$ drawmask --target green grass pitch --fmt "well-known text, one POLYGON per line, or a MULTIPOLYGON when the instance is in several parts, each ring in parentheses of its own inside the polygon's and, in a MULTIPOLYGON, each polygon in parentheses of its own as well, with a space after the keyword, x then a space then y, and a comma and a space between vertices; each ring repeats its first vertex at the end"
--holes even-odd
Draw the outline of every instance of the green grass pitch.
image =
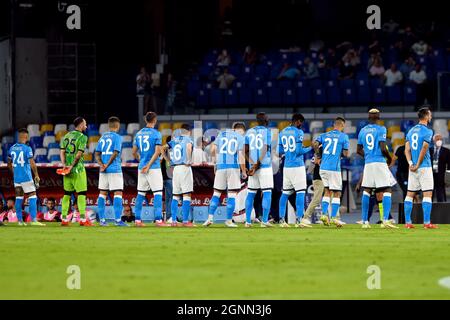
POLYGON ((413 230, 385 230, 374 224, 370 230, 363 230, 357 225, 347 225, 341 229, 316 225, 313 229, 280 228, 264 229, 255 226, 251 229, 228 229, 218 225, 207 228, 134 228, 100 227, 84 228, 75 225, 64 229, 55 223, 46 227, 19 227, 12 224, 0 229, 0 299, 450 299, 450 290, 437 285, 439 279, 450 275, 450 226, 442 226, 436 230, 425 230, 420 226, 413 230), (67 290, 66 282, 69 276, 66 272, 69 265, 79 265, 81 272, 81 290, 67 290), (367 267, 377 264, 381 270, 381 290, 368 290, 366 284, 368 278, 367 267))

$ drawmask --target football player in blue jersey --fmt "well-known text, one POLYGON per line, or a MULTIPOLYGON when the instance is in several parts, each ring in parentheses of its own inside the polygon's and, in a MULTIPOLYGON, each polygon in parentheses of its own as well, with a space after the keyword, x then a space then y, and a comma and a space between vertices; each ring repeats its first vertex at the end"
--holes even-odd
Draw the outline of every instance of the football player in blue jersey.
POLYGON ((99 140, 95 152, 95 158, 100 167, 99 179, 98 186, 99 190, 98 205, 98 213, 100 220, 100 226, 107 226, 105 215, 105 208, 106 198, 109 192, 114 193, 113 208, 114 206, 115 226, 129 226, 121 220, 123 205, 122 197, 123 189, 123 178, 121 161, 122 137, 117 133, 120 129, 120 122, 119 118, 113 116, 108 119, 108 123, 109 131, 103 134, 99 140))
POLYGON ((203 225, 208 226, 213 223, 213 216, 219 205, 221 195, 227 190, 227 219, 225 223, 226 227, 238 227, 232 220, 236 202, 236 197, 241 188, 241 178, 246 179, 246 172, 244 150, 244 137, 235 131, 240 129, 245 131, 245 125, 239 121, 233 125, 233 130, 224 130, 218 134, 211 148, 211 153, 212 157, 215 161, 214 193, 209 206, 209 217, 203 225))
POLYGON ((322 200, 322 213, 321 220, 325 225, 329 225, 328 210, 331 201, 331 223, 335 224, 338 228, 345 224, 336 217, 339 210, 342 186, 341 157, 348 157, 349 139, 347 134, 343 133, 345 126, 345 119, 341 117, 337 117, 334 122, 334 129, 319 136, 314 143, 315 154, 315 158, 320 159, 320 176, 323 182, 325 190, 322 200))
POLYGON ((304 132, 300 129, 305 120, 303 114, 294 114, 292 117, 291 125, 282 130, 278 139, 278 151, 280 156, 284 156, 283 183, 283 191, 279 203, 280 227, 289 227, 285 220, 287 202, 290 195, 294 192, 296 193, 296 206, 297 216, 296 227, 312 227, 302 221, 304 212, 305 194, 307 186, 306 172, 304 162, 304 154, 312 150, 311 147, 303 148, 303 142, 304 132))
POLYGON ((153 112, 148 112, 144 117, 146 123, 146 127, 137 132, 134 140, 132 153, 139 162, 138 171, 138 184, 137 189, 138 193, 136 199, 135 211, 136 217, 135 223, 136 227, 143 227, 144 225, 141 219, 143 202, 146 200, 147 193, 151 191, 154 197, 153 201, 155 221, 155 226, 166 226, 162 219, 162 204, 163 178, 161 168, 162 137, 160 132, 155 129, 157 121, 157 114, 153 112))
POLYGON ((18 225, 23 226, 27 224, 23 222, 22 207, 25 195, 27 196, 29 203, 30 215, 32 220, 31 225, 38 226, 44 226, 46 225, 37 221, 37 206, 36 185, 39 185, 40 180, 37 168, 33 158, 33 152, 30 146, 27 145, 28 137, 28 133, 27 129, 18 129, 18 142, 11 147, 8 152, 8 166, 13 175, 16 198, 15 205, 16 213, 18 221, 18 225), (34 181, 32 175, 32 171, 34 175, 34 181))
POLYGON ((272 136, 270 128, 268 128, 268 118, 266 114, 261 112, 256 115, 257 126, 248 130, 245 136, 245 156, 249 166, 248 175, 248 192, 246 200, 246 220, 245 227, 251 227, 251 213, 253 209, 254 199, 258 190, 261 190, 263 194, 262 200, 263 216, 261 227, 271 227, 272 225, 268 220, 271 206, 272 190, 274 185, 271 155, 271 142, 272 136))
POLYGON ((392 175, 388 166, 392 166, 394 162, 386 146, 386 128, 377 124, 380 117, 380 111, 377 109, 371 109, 369 112, 369 124, 360 130, 358 137, 357 153, 364 157, 365 161, 362 184, 363 191, 362 202, 362 228, 370 228, 368 217, 369 204, 371 191, 374 190, 378 194, 383 194, 382 202, 384 211, 383 220, 381 224, 382 228, 398 229, 389 219, 392 203, 391 194, 392 196, 392 175))
POLYGON ((424 219, 424 228, 429 229, 434 229, 438 226, 431 224, 432 196, 434 185, 432 166, 429 149, 433 135, 433 131, 428 126, 432 118, 432 111, 425 107, 420 109, 418 113, 419 121, 417 125, 410 129, 406 137, 405 151, 405 155, 409 165, 409 171, 407 194, 404 201, 405 221, 405 227, 409 229, 414 228, 411 218, 411 214, 413 205, 413 200, 417 192, 422 191, 423 196, 422 205, 424 219))

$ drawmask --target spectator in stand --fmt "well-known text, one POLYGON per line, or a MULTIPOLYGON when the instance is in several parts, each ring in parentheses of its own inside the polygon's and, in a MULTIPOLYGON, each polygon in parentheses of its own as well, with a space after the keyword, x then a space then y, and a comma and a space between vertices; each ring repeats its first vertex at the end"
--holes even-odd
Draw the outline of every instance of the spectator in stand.
POLYGON ((402 73, 398 70, 396 64, 394 63, 392 63, 390 69, 386 70, 385 74, 384 72, 385 85, 388 87, 390 87, 399 84, 403 81, 403 77, 402 73))
POLYGON ((306 59, 305 57, 304 63, 303 72, 307 80, 308 79, 314 79, 319 77, 320 76, 319 73, 317 66, 313 63, 309 57, 307 57, 306 59))
POLYGON ((399 25, 397 22, 395 22, 392 18, 387 22, 385 22, 382 26, 383 33, 384 32, 391 34, 398 29, 399 25))
POLYGON ((248 65, 251 65, 256 63, 257 61, 257 55, 255 51, 249 46, 248 45, 245 49, 243 57, 243 62, 248 65))
POLYGON ((53 198, 48 198, 46 203, 47 211, 43 216, 43 220, 49 222, 61 222, 61 213, 55 209, 56 203, 55 199, 53 198))
POLYGON ((396 53, 396 60, 402 61, 406 60, 409 56, 410 54, 410 50, 404 45, 403 41, 400 40, 395 43, 393 47, 396 53))
POLYGON ((376 59, 374 63, 370 69, 369 68, 369 73, 371 77, 384 77, 385 71, 385 69, 380 60, 381 59, 376 59))
POLYGON ((422 68, 420 64, 416 64, 415 66, 415 70, 413 70, 410 74, 409 79, 412 83, 416 84, 416 107, 420 107, 425 101, 427 97, 427 77, 426 73, 422 70, 422 68))
POLYGON ((341 80, 352 79, 354 76, 355 70, 348 59, 344 61, 344 62, 340 67, 338 79, 341 80))
MULTIPOLYGON (((6 204, 6 208, 0 217, 1 222, 8 221, 9 223, 13 223, 18 222, 15 206, 15 197, 8 197, 7 200, 6 204)), ((23 221, 26 222, 31 222, 31 218, 29 214, 24 211, 23 210, 22 216, 23 214, 23 221)))
POLYGON ((378 59, 383 65, 383 61, 381 55, 378 53, 372 53, 369 58, 367 66, 367 70, 371 70, 370 69, 375 63, 378 59))
POLYGON ((415 62, 414 60, 410 55, 402 64, 399 69, 402 74, 404 79, 408 79, 410 78, 410 74, 415 68, 415 62))
POLYGON ((336 50, 333 48, 329 48, 328 51, 326 60, 326 64, 328 68, 333 68, 337 67, 339 60, 339 59, 336 54, 336 50))
POLYGON ((296 78, 300 75, 300 71, 296 68, 292 66, 289 65, 289 63, 285 63, 278 77, 277 78, 278 80, 282 80, 286 79, 288 80, 292 80, 296 78))
POLYGON ((4 226, 3 221, 2 223, 4 214, 5 213, 4 208, 4 203, 2 199, 0 199, 0 226, 4 226))
POLYGON ((342 61, 344 61, 348 60, 353 67, 357 67, 360 63, 360 58, 358 54, 354 49, 349 49, 351 50, 348 50, 344 56, 343 55, 342 61))
POLYGON ((136 78, 136 93, 139 95, 144 95, 144 106, 147 111, 148 109, 151 93, 151 78, 146 69, 144 66, 142 66, 139 73, 136 78))
POLYGON ((327 59, 326 59, 324 54, 322 53, 320 53, 318 59, 317 68, 319 69, 323 69, 327 67, 327 59))
POLYGON ((217 66, 224 67, 229 66, 231 63, 231 58, 227 51, 227 50, 224 49, 218 57, 217 60, 217 66))
POLYGON ((428 46, 426 42, 423 40, 421 40, 413 44, 411 48, 414 53, 419 56, 422 56, 426 54, 428 50, 428 46))
POLYGON ((410 48, 412 47, 415 42, 416 44, 417 38, 411 28, 412 27, 407 26, 404 31, 403 38, 403 42, 405 46, 405 47, 410 48))
POLYGON ((218 84, 219 82, 219 88, 222 89, 226 89, 230 88, 233 82, 235 81, 236 77, 228 72, 228 68, 224 68, 223 72, 217 79, 218 84))
POLYGON ((124 205, 123 209, 123 213, 121 217, 121 221, 129 223, 135 222, 135 216, 130 205, 124 205))

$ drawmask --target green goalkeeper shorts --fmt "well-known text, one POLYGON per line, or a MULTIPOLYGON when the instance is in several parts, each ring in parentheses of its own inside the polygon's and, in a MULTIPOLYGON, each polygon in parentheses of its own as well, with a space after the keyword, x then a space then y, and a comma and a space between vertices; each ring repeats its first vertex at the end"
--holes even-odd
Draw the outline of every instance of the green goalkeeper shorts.
POLYGON ((87 191, 87 177, 86 172, 84 169, 82 172, 78 173, 72 173, 63 177, 64 191, 69 192, 74 192, 74 191, 78 193, 87 191))

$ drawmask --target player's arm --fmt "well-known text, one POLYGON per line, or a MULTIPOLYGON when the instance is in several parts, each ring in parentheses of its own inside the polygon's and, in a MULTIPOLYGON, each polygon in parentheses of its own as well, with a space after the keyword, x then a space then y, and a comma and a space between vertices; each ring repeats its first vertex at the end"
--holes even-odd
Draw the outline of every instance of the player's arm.
POLYGON ((343 144, 342 155, 340 156, 347 158, 349 157, 349 151, 348 153, 349 145, 349 139, 347 135, 346 134, 344 140, 343 144))
POLYGON ((238 156, 239 160, 240 170, 241 170, 243 179, 246 179, 247 177, 247 170, 246 165, 245 154, 244 150, 239 150, 238 156))
POLYGON ((7 166, 11 173, 12 175, 14 172, 13 165, 11 157, 8 154, 7 162, 7 166))
POLYGON ((29 158, 30 166, 34 175, 35 182, 38 183, 40 182, 40 178, 38 172, 38 170, 35 162, 33 158, 29 158))
POLYGON ((186 146, 186 161, 189 166, 192 162, 192 157, 193 145, 192 143, 188 143, 186 146))
POLYGON ((365 155, 363 145, 359 144, 357 146, 357 154, 358 154, 364 158, 365 155))
POLYGON ((98 163, 101 168, 104 167, 105 164, 103 162, 101 158, 101 152, 99 151, 95 151, 95 159, 97 163, 98 163))
POLYGON ((119 154, 119 151, 115 150, 109 160, 105 165, 105 169, 109 167, 112 164, 119 154))
POLYGON ((160 145, 156 145, 155 147, 155 151, 153 155, 147 164, 142 170, 142 173, 147 173, 150 168, 153 164, 158 158, 161 155, 162 151, 162 146, 160 145))
POLYGON ((67 138, 63 138, 61 141, 60 148, 60 158, 62 163, 65 168, 66 165, 66 148, 64 146, 66 139, 67 138))
POLYGON ((76 166, 82 157, 84 153, 84 151, 82 150, 78 150, 75 157, 74 162, 67 168, 71 168, 69 169, 72 170, 72 168, 76 166))
POLYGON ((389 152, 385 142, 384 141, 380 141, 379 143, 381 150, 381 152, 386 159, 388 164, 391 164, 392 162, 392 158, 389 152))
POLYGON ((164 159, 168 162, 170 163, 170 155, 168 151, 169 147, 169 145, 167 144, 162 147, 162 152, 161 154, 164 159))
POLYGON ((133 157, 138 161, 140 161, 140 152, 139 154, 138 149, 136 145, 133 145, 132 152, 133 157))
POLYGON ((415 171, 419 168, 423 161, 427 152, 428 152, 429 147, 429 143, 425 141, 424 141, 419 155, 417 163, 414 166, 415 171))
POLYGON ((313 146, 316 160, 317 159, 321 159, 322 155, 321 153, 320 146, 321 145, 319 141, 317 140, 315 140, 313 144, 313 146))
POLYGON ((406 141, 405 146, 405 156, 407 160, 407 161, 411 167, 413 165, 411 152, 410 145, 409 141, 406 141))

